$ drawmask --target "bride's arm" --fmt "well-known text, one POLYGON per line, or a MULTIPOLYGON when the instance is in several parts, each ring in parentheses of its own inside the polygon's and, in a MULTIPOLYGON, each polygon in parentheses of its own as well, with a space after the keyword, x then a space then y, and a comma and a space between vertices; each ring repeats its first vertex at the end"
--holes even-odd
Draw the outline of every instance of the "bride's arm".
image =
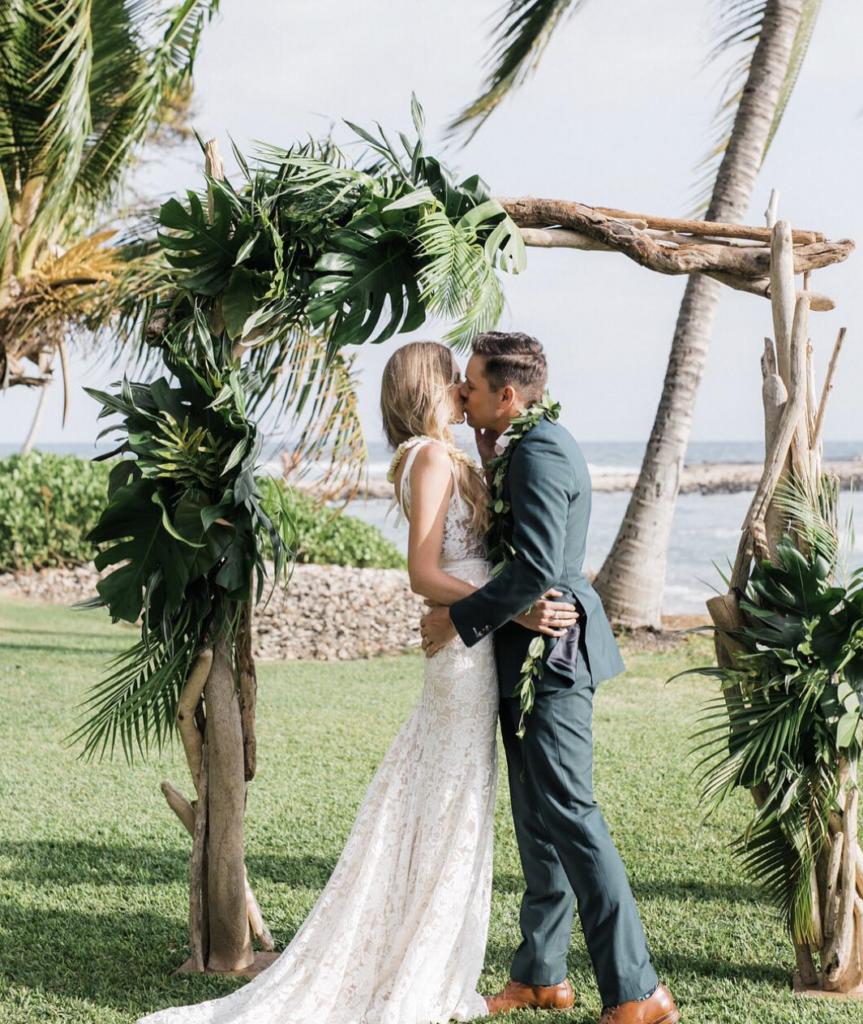
POLYGON ((408 569, 412 591, 440 605, 450 605, 475 592, 478 588, 447 573, 440 568, 445 518, 453 486, 453 476, 450 458, 440 445, 429 444, 422 447, 415 457, 411 470, 410 490, 411 494, 408 547, 408 569))

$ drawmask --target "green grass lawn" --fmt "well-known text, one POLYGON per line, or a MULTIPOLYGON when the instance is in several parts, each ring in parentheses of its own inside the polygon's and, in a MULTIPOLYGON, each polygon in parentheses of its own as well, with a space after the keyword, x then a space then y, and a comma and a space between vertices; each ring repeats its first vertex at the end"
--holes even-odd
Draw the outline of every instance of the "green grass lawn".
MULTIPOLYGON (((0 601, 0 677, 3 687, 0 731, 0 1022, 125 1022, 169 1004, 193 1002, 228 992, 242 982, 205 976, 176 976, 171 972, 187 958, 187 885, 190 839, 165 804, 158 785, 166 778, 189 794, 187 769, 180 749, 131 767, 123 761, 85 764, 61 742, 74 724, 74 706, 102 672, 107 659, 134 639, 134 630, 111 626, 100 614, 0 601)), ((595 787, 630 876, 658 973, 672 990, 687 1022, 863 1021, 862 1004, 794 998, 788 990, 794 955, 775 914, 727 853, 727 842, 744 823, 750 797, 744 793, 707 827, 702 825, 686 752, 694 714, 710 683, 694 679, 663 684, 688 661, 702 664, 711 653, 702 638, 673 653, 629 652, 627 674, 600 686, 595 703, 595 787)), ((259 668, 259 769, 250 790, 246 831, 249 876, 280 950, 289 941, 330 874, 367 785, 391 739, 418 698, 423 671, 419 654, 368 662, 263 664, 259 668)), ((509 813, 507 788, 502 777, 498 804, 492 921, 482 991, 502 986, 518 936, 517 918, 522 882, 509 813)), ((571 1022, 595 1021, 600 999, 577 925, 568 963, 579 1001, 575 1010, 549 1019, 571 1022)), ((513 1023, 537 1019, 532 1013, 507 1017, 513 1023)))

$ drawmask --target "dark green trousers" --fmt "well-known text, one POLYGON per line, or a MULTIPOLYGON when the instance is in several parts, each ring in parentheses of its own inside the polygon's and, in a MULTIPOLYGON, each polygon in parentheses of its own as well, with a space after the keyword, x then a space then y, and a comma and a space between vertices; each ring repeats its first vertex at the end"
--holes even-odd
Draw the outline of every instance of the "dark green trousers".
POLYGON ((592 713, 595 688, 584 657, 579 656, 576 682, 547 668, 522 741, 515 734, 519 718, 519 700, 505 697, 501 700, 501 726, 507 761, 515 829, 527 887, 521 904, 520 924, 523 940, 514 957, 511 978, 532 985, 556 985, 564 979, 576 904, 604 1006, 641 998, 658 984, 639 916, 624 867, 592 791, 592 713))

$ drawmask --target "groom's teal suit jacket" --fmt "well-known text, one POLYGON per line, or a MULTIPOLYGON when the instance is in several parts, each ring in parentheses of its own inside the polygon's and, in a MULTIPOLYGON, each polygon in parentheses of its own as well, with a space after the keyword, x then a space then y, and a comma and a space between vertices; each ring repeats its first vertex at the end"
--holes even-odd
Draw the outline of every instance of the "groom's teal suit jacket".
MULTIPOLYGON (((580 630, 572 629, 562 638, 548 638, 546 660, 553 673, 572 680, 585 669, 577 660, 585 651, 593 686, 623 671, 625 666, 598 595, 582 571, 591 505, 591 482, 586 462, 577 442, 564 427, 543 419, 527 433, 513 454, 504 485, 504 499, 511 505, 513 526, 510 540, 517 554, 495 579, 451 607, 451 620, 468 648, 493 631, 501 694, 509 698, 518 684, 522 664, 531 639, 538 635, 510 621, 553 587, 563 592, 561 600, 578 605, 580 630)), ((549 672, 543 678, 550 684, 549 672)))

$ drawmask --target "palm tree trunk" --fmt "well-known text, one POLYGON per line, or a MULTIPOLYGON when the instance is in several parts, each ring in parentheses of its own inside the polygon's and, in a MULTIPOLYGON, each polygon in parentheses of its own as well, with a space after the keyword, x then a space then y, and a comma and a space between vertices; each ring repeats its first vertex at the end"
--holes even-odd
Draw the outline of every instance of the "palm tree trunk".
MULTIPOLYGON (((688 281, 675 328, 663 390, 640 473, 615 542, 594 582, 611 620, 622 626, 660 628, 668 544, 679 486, 680 476, 688 444, 697 391, 704 369, 710 338, 722 285, 702 275, 692 275, 688 281)), ((763 157, 803 11, 804 0, 768 0, 760 35, 728 145, 719 168, 706 220, 737 222, 744 220, 763 157)))
POLYGON ((32 449, 39 431, 45 412, 48 390, 51 384, 51 380, 49 377, 40 388, 40 394, 37 406, 28 436, 22 446, 20 454, 24 455, 29 454, 32 449))

